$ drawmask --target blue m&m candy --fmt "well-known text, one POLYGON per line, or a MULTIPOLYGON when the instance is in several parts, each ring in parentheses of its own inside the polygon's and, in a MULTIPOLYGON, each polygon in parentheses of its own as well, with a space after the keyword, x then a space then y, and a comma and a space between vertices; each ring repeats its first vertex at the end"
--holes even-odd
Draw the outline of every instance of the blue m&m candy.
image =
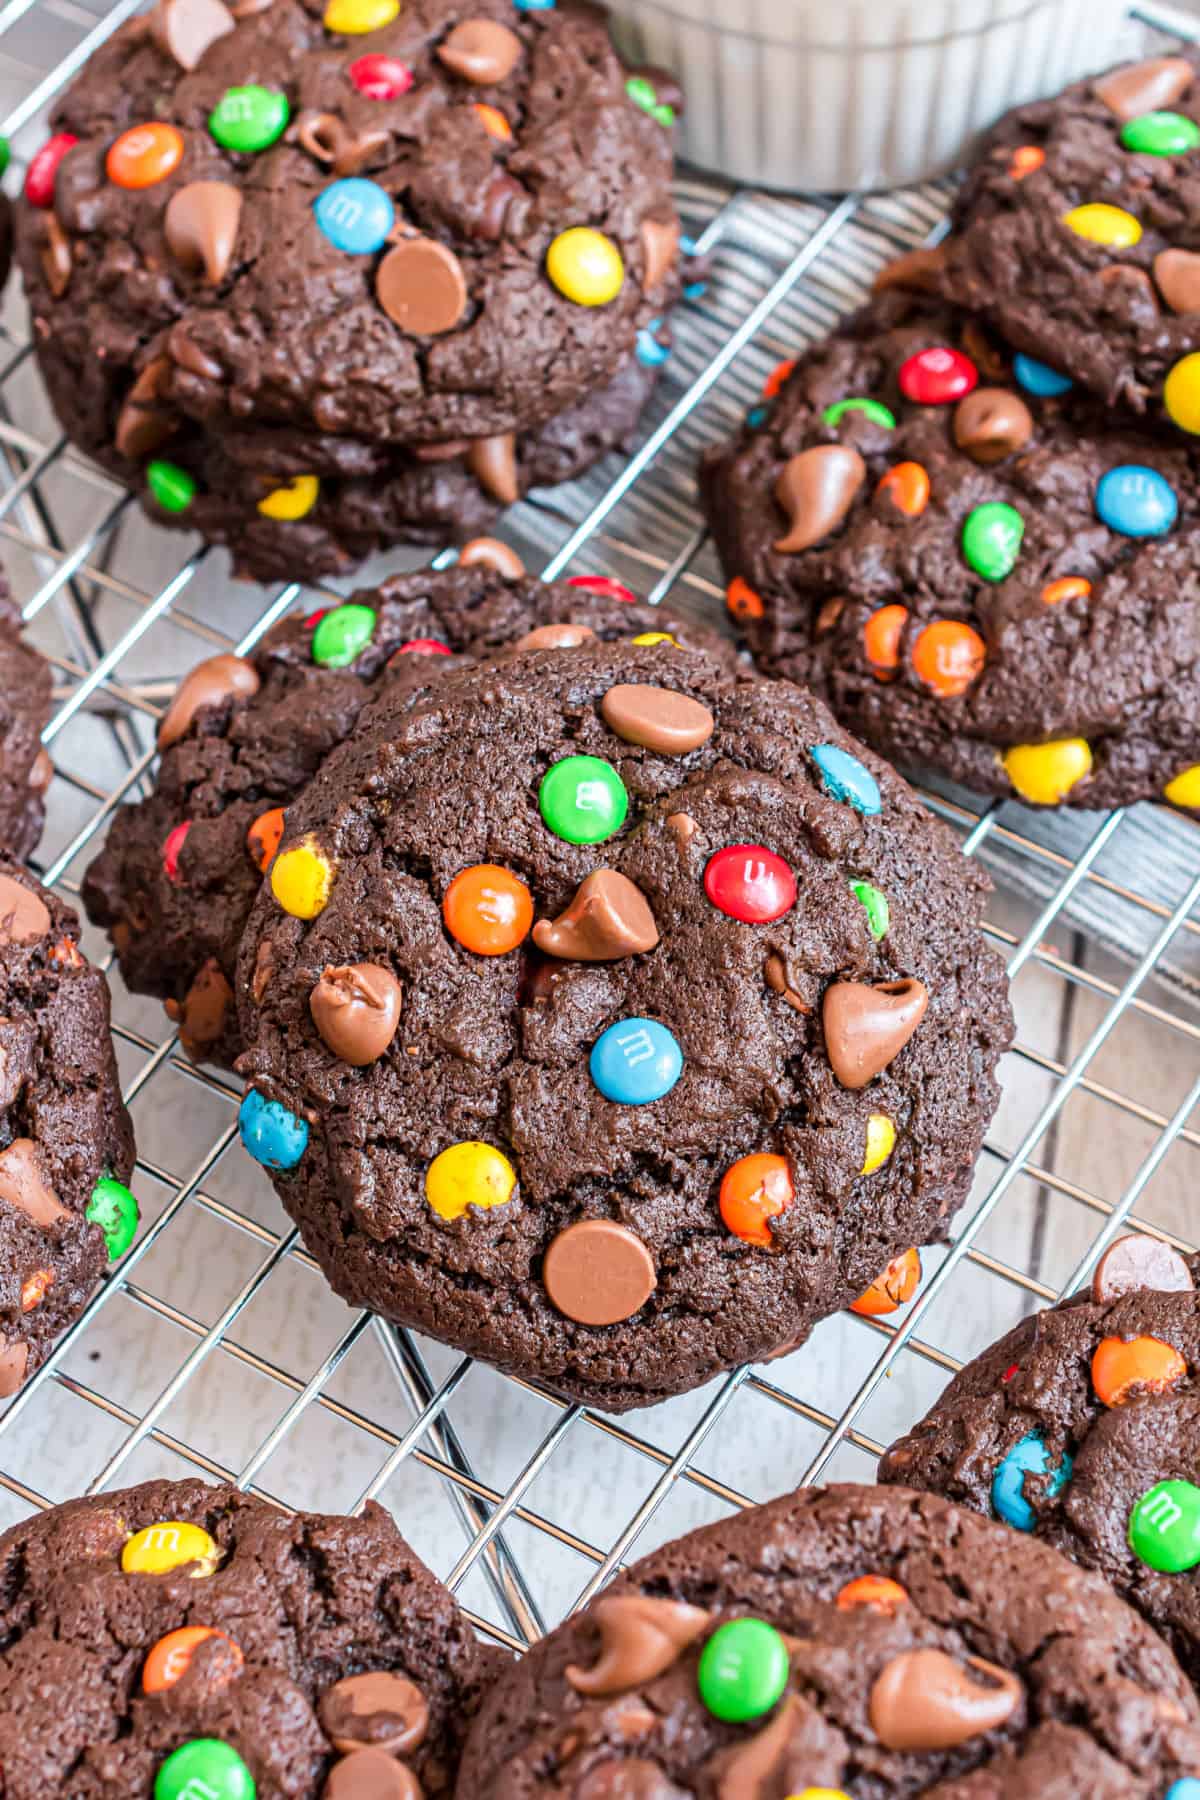
POLYGON ((1166 1792, 1163 1800, 1200 1800, 1200 1779, 1189 1776, 1176 1780, 1166 1792))
POLYGON ((557 0, 513 0, 517 11, 524 12, 534 12, 554 9, 557 0))
POLYGON ((1098 515, 1105 524, 1118 533, 1135 538, 1157 537, 1169 532, 1178 517, 1178 499, 1169 482, 1158 471, 1143 465, 1117 465, 1107 471, 1097 485, 1095 504, 1098 515))
POLYGON ((1045 1491, 1050 1499, 1056 1497, 1069 1482, 1072 1471, 1072 1459, 1066 1454, 1056 1469, 1052 1470, 1049 1453, 1042 1439, 1036 1433, 1030 1433, 1020 1440, 1007 1454, 995 1472, 992 1484, 992 1503, 995 1513, 1008 1524, 1023 1532, 1033 1532, 1037 1517, 1024 1492, 1024 1478, 1027 1473, 1051 1476, 1045 1491))
POLYGON ((604 1031, 593 1047, 589 1065, 593 1082, 606 1098, 622 1105, 644 1105, 664 1097, 674 1086, 682 1073, 683 1061, 681 1049, 674 1035, 657 1021, 633 1016, 619 1021, 604 1031))
POLYGON ((661 331, 664 321, 660 318, 655 318, 638 331, 636 346, 636 352, 639 362, 648 367, 659 367, 669 359, 670 347, 660 342, 657 334, 661 331))
POLYGON ((395 221, 395 211, 390 196, 376 183, 364 178, 355 177, 338 180, 325 189, 314 202, 314 211, 319 228, 336 248, 349 254, 370 254, 380 249, 387 239, 395 221))
POLYGON ((826 791, 836 800, 849 803, 854 809, 865 815, 877 815, 881 810, 881 795, 876 781, 864 765, 846 751, 835 745, 820 745, 813 748, 811 753, 819 771, 826 791))
POLYGON ((1013 367, 1015 377, 1018 383, 1025 391, 1042 398, 1054 397, 1069 391, 1074 385, 1072 379, 1044 364, 1022 353, 1017 353, 1014 358, 1013 367))
POLYGON ((304 1154, 309 1138, 309 1125, 278 1102, 269 1100, 252 1088, 246 1094, 239 1110, 239 1130, 243 1145, 249 1154, 264 1167, 273 1170, 286 1170, 295 1167, 304 1154))

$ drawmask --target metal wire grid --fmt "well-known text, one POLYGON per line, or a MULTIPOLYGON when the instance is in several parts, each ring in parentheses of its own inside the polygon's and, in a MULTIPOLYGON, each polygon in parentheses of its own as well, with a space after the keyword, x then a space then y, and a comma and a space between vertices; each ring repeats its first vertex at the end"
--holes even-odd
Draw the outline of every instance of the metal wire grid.
MULTIPOLYGON (((1176 936, 1200 938, 1200 866, 1168 900, 1142 892, 1117 855, 1125 814, 1101 816, 1077 861, 1027 836, 1021 809, 999 804, 980 812, 929 794, 972 856, 995 844, 1032 863, 1054 892, 1039 908, 1000 897, 987 929, 1007 953, 1023 1033, 1006 1069, 1006 1100, 982 1159, 975 1195, 950 1249, 929 1254, 920 1295, 899 1318, 830 1320, 804 1349, 764 1369, 740 1369, 698 1395, 621 1422, 560 1402, 333 1302, 258 1173, 235 1148, 237 1087, 190 1065, 153 1010, 116 990, 115 1037, 142 1148, 135 1182, 147 1216, 137 1244, 0 1420, 0 1503, 12 1518, 66 1495, 158 1473, 231 1479, 277 1504, 355 1508, 378 1494, 392 1503, 405 1530, 493 1638, 518 1649, 595 1591, 632 1552, 700 1517, 765 1497, 745 1476, 751 1445, 772 1439, 776 1488, 837 1473, 868 1479, 877 1452, 975 1348, 970 1320, 984 1286, 1002 1323, 1079 1285, 1112 1238, 1131 1220, 1187 1249, 1186 1218, 1164 1217, 1157 1186, 1171 1159, 1200 1150, 1200 1013, 1153 978, 1176 936), (1154 930, 1149 948, 1131 968, 1101 960, 1070 924, 1071 901, 1086 888, 1142 910, 1154 930), (1106 1184, 1063 1154, 1063 1121, 1079 1100, 1105 1121, 1120 1179, 1106 1184), (1118 1044, 1135 1025, 1174 1044, 1179 1080, 1149 1094, 1118 1044), (266 1314, 271 1330, 255 1329, 256 1311, 283 1281, 302 1283, 266 1314), (294 1327, 320 1312, 324 1335, 298 1355, 294 1327), (1046 1218, 1070 1215, 1055 1256, 1045 1254, 1046 1218), (190 1281, 197 1261, 219 1279, 197 1300, 190 1281), (100 1378, 87 1366, 116 1343, 119 1363, 100 1378), (1047 993, 1060 1001, 1055 1035, 1040 1029, 1047 993), (902 1393, 893 1417, 878 1405, 893 1374, 902 1393), (1013 1255, 1012 1240, 1033 1222, 1028 1255, 1013 1255)), ((31 628, 55 664, 58 708, 44 735, 58 766, 42 876, 70 897, 114 807, 139 793, 152 760, 152 729, 180 671, 213 648, 247 650, 302 596, 295 583, 272 593, 223 587, 220 559, 134 522, 130 499, 68 449, 39 398, 23 333, 0 333, 0 531, 31 628)), ((682 183, 680 197, 702 249, 713 251, 717 303, 701 297, 681 331, 680 368, 640 449, 626 465, 517 509, 505 531, 553 577, 583 557, 695 612, 719 610, 721 591, 694 504, 695 447, 725 432, 773 362, 825 328, 882 259, 937 228, 941 191, 813 206, 682 183)), ((0 9, 0 98, 20 94, 1 129, 29 154, 44 107, 139 0, 95 14, 69 0, 12 0, 0 9)), ((1187 16, 1159 8, 1142 19, 1182 33, 1187 16)))

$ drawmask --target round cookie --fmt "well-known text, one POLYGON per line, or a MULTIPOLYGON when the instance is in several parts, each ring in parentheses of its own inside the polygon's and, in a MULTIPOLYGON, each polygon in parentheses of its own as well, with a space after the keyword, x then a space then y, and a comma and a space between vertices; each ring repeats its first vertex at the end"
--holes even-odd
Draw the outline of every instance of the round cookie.
MULTIPOLYGON (((127 987, 165 999, 188 1055, 230 1066, 241 1047, 231 994, 241 933, 282 825, 279 812, 295 799, 327 753, 349 735, 364 704, 386 683, 418 685, 440 678, 454 662, 436 647, 472 658, 493 653, 546 624, 576 621, 601 638, 631 637, 653 629, 732 660, 733 651, 716 634, 663 609, 623 599, 615 584, 581 578, 546 585, 524 575, 514 551, 485 540, 467 547, 455 569, 392 577, 379 589, 356 592, 347 605, 374 613, 370 638, 348 662, 319 662, 338 620, 317 639, 318 614, 291 615, 268 633, 247 660, 218 656, 190 673, 160 733, 161 761, 149 798, 115 812, 105 845, 85 874, 81 895, 90 920, 110 931, 127 987)), ((365 628, 365 616, 342 615, 365 628)))
POLYGON ((1194 1384, 1200 1364, 1200 1311, 1193 1285, 1200 1257, 1183 1257, 1158 1240, 1133 1235, 1119 1240, 1103 1257, 1091 1290, 1027 1319, 959 1373, 927 1416, 884 1456, 880 1480, 928 1489, 1032 1533, 1103 1577, 1167 1639, 1190 1678, 1200 1685, 1200 1488, 1194 1484, 1200 1457, 1200 1409, 1194 1384))
POLYGON ((4 575, 0 570, 0 851, 19 859, 31 854, 41 835, 44 818, 44 797, 54 772, 48 753, 41 748, 40 735, 50 715, 52 700, 52 670, 41 654, 21 638, 22 619, 4 575))
POLYGON ((251 1084, 241 1129, 338 1293, 562 1393, 614 1411, 650 1403, 805 1336, 821 1317, 855 1300, 896 1254, 943 1235, 962 1200, 996 1094, 992 1071, 1012 1032, 1003 969, 978 928, 988 882, 892 772, 845 736, 813 697, 670 644, 625 641, 529 651, 451 674, 429 690, 382 698, 290 810, 283 844, 242 940, 237 985, 251 1084))
POLYGON ((944 294, 989 320, 1012 345, 1116 405, 1162 413, 1189 434, 1200 429, 1200 50, 1191 50, 1123 67, 1013 111, 993 130, 958 196, 940 285, 944 294))
MULTIPOLYGON (((194 496, 178 511, 175 488, 142 489, 143 504, 158 523, 195 532, 230 549, 236 574, 265 582, 298 579, 311 583, 344 572, 377 551, 400 542, 459 543, 488 528, 505 506, 533 489, 570 481, 610 451, 629 448, 657 371, 634 356, 608 385, 530 432, 494 441, 494 451, 428 459, 411 450, 283 428, 252 430, 215 441, 194 430, 166 446, 172 468, 196 484, 194 496)), ((119 471, 125 479, 140 480, 135 470, 123 464, 119 471)))
POLYGON ((79 949, 77 916, 18 863, 0 854, 0 1181, 0 1397, 9 1397, 44 1360, 58 1334, 78 1316, 108 1265, 127 1250, 137 1228, 137 1206, 126 1186, 134 1166, 133 1130, 122 1101, 109 1024, 109 994, 103 975, 86 962, 79 949))
MULTIPOLYGON (((17 238, 45 380, 65 432, 114 471, 203 528, 233 533, 246 493, 217 489, 198 507, 193 466, 252 430, 346 441, 350 453, 392 463, 354 528, 348 501, 338 530, 376 537, 381 525, 411 513, 425 538, 442 524, 437 489, 424 502, 400 451, 467 453, 490 494, 521 488, 514 441, 610 388, 678 293, 679 223, 671 196, 672 134, 630 94, 600 11, 591 7, 532 7, 496 0, 449 12, 442 0, 279 0, 229 9, 219 0, 159 0, 155 10, 116 31, 60 101, 18 207, 17 238)), ((321 471, 300 443, 286 475, 318 480, 321 471)), ((269 497, 262 480, 249 483, 250 502, 269 497)), ((586 441, 578 416, 564 434, 586 441)))
POLYGON ((729 601, 762 668, 814 686, 846 725, 903 768, 930 767, 976 790, 1043 804, 1109 807, 1152 797, 1200 810, 1200 479, 1185 440, 1112 415, 1084 396, 1040 396, 972 320, 917 295, 887 292, 772 381, 780 390, 734 441, 707 454, 702 473, 706 508, 730 584, 729 601))
POLYGON ((350 1795, 445 1800, 453 1793, 460 1748, 491 1664, 449 1594, 408 1548, 387 1512, 371 1501, 360 1518, 285 1513, 232 1487, 162 1480, 69 1502, 13 1527, 0 1538, 3 1591, 0 1702, 0 1750, 7 1800, 44 1800, 51 1794, 92 1800, 347 1800, 350 1795), (350 1780, 348 1763, 361 1758, 361 1774, 350 1780))
POLYGON ((931 1496, 871 1487, 809 1489, 726 1518, 651 1553, 505 1672, 490 1691, 467 1743, 457 1791, 460 1800, 561 1800, 726 1800, 790 1796, 795 1800, 904 1800, 917 1795, 1025 1800, 1034 1795, 1090 1796, 1090 1800, 1181 1800, 1200 1762, 1198 1702, 1166 1646, 1103 1583, 1036 1542, 1021 1539, 931 1496))

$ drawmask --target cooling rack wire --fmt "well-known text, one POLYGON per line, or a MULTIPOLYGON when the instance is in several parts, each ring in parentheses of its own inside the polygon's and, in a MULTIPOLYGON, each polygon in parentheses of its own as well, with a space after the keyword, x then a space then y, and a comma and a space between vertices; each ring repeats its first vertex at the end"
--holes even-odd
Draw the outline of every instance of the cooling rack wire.
MULTIPOLYGON (((1187 1202, 1200 1148, 1200 1005, 1163 971, 1200 952, 1200 835, 1161 867, 1144 850, 1169 828, 1148 811, 1089 816, 1069 855, 1020 808, 926 792, 968 853, 997 859, 1007 872, 989 907, 987 930, 1008 958, 1020 1035, 1002 1070, 1004 1096, 952 1246, 927 1252, 917 1298, 888 1319, 834 1318, 790 1358, 729 1374, 700 1393, 618 1421, 570 1405, 345 1307, 327 1291, 259 1171, 236 1145, 237 1084, 186 1062, 159 1008, 125 993, 114 970, 114 1037, 141 1150, 134 1184, 144 1213, 140 1238, 41 1370, 0 1416, 0 1526, 70 1494, 159 1475, 231 1479, 282 1506, 352 1509, 378 1496, 491 1638, 518 1649, 588 1597, 623 1561, 690 1526, 803 1481, 871 1477, 877 1452, 933 1399, 951 1373, 1000 1331, 1084 1280, 1106 1244, 1131 1222, 1191 1249, 1187 1202), (1098 914, 1135 918, 1137 950, 1123 960, 1078 922, 1098 914)), ((269 590, 230 582, 224 556, 148 525, 127 496, 65 446, 33 371, 24 304, 11 288, 0 332, 0 548, 31 631, 55 667, 56 711, 44 735, 57 769, 38 869, 71 900, 114 807, 144 791, 157 717, 181 672, 214 649, 247 651, 285 611, 315 602, 295 584, 269 590)), ((516 509, 502 529, 535 570, 608 573, 700 616, 723 617, 718 572, 698 517, 693 474, 698 449, 731 429, 774 366, 855 302, 882 261, 939 231, 946 186, 822 205, 722 190, 685 175, 677 190, 689 233, 713 259, 709 284, 680 310, 674 352, 636 454, 516 509)), ((44 136, 46 110, 100 42, 143 0, 11 0, 0 8, 0 102, 18 176, 44 136)), ((1200 21, 1168 7, 1139 10, 1138 30, 1192 36, 1200 21)), ((90 933, 87 948, 107 968, 107 945, 90 933)), ((417 554, 371 567, 421 566, 417 554)))

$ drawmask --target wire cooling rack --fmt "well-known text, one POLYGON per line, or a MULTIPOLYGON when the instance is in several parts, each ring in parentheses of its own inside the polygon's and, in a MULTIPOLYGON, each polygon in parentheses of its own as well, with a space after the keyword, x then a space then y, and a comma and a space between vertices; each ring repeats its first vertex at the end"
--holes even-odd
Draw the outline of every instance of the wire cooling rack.
MULTIPOLYGON (((1154 808, 1074 820, 1070 834, 1007 803, 985 809, 929 792, 969 854, 994 857, 1008 873, 989 906, 987 930, 1008 956, 1020 1039, 1001 1070, 1005 1094, 952 1246, 927 1252, 918 1298, 888 1319, 831 1318, 800 1351, 644 1413, 609 1420, 347 1309, 328 1292, 261 1174, 236 1144, 237 1085, 186 1062, 160 1009, 113 984, 115 1041, 139 1141, 140 1238, 39 1373, 0 1415, 0 1525, 87 1488, 193 1473, 235 1481, 282 1506, 350 1510, 376 1495, 494 1639, 519 1648, 587 1597, 630 1555, 724 1511, 821 1477, 870 1479, 878 1451, 930 1403, 951 1373, 999 1332, 1084 1279, 1105 1245, 1131 1221, 1190 1249, 1189 1199, 1200 1147, 1200 1007, 1162 971, 1200 955, 1200 834, 1154 808), (1137 951, 1122 960, 1077 921, 1131 919, 1137 951)), ((0 341, 0 545, 34 638, 54 663, 57 710, 45 733, 57 770, 38 868, 71 899, 115 806, 143 791, 158 715, 183 670, 215 649, 248 649, 283 612, 315 601, 294 585, 268 590, 230 582, 224 556, 148 525, 126 495, 64 445, 34 374, 23 302, 10 290, 0 341)), ((855 302, 882 261, 939 230, 944 187, 823 204, 726 191, 684 178, 678 195, 691 235, 713 258, 710 284, 680 312, 675 350, 638 453, 515 509, 502 528, 533 569, 611 572, 652 598, 721 618, 721 584, 696 511, 694 469, 699 447, 731 430, 774 366, 855 302)), ((0 8, 0 104, 19 173, 44 135, 46 106, 138 1, 11 0, 0 8)), ((1143 11, 1138 27, 1187 33, 1187 14, 1143 11)), ((107 967, 107 946, 93 934, 88 949, 107 967)), ((415 555, 367 569, 420 565, 415 555)))

